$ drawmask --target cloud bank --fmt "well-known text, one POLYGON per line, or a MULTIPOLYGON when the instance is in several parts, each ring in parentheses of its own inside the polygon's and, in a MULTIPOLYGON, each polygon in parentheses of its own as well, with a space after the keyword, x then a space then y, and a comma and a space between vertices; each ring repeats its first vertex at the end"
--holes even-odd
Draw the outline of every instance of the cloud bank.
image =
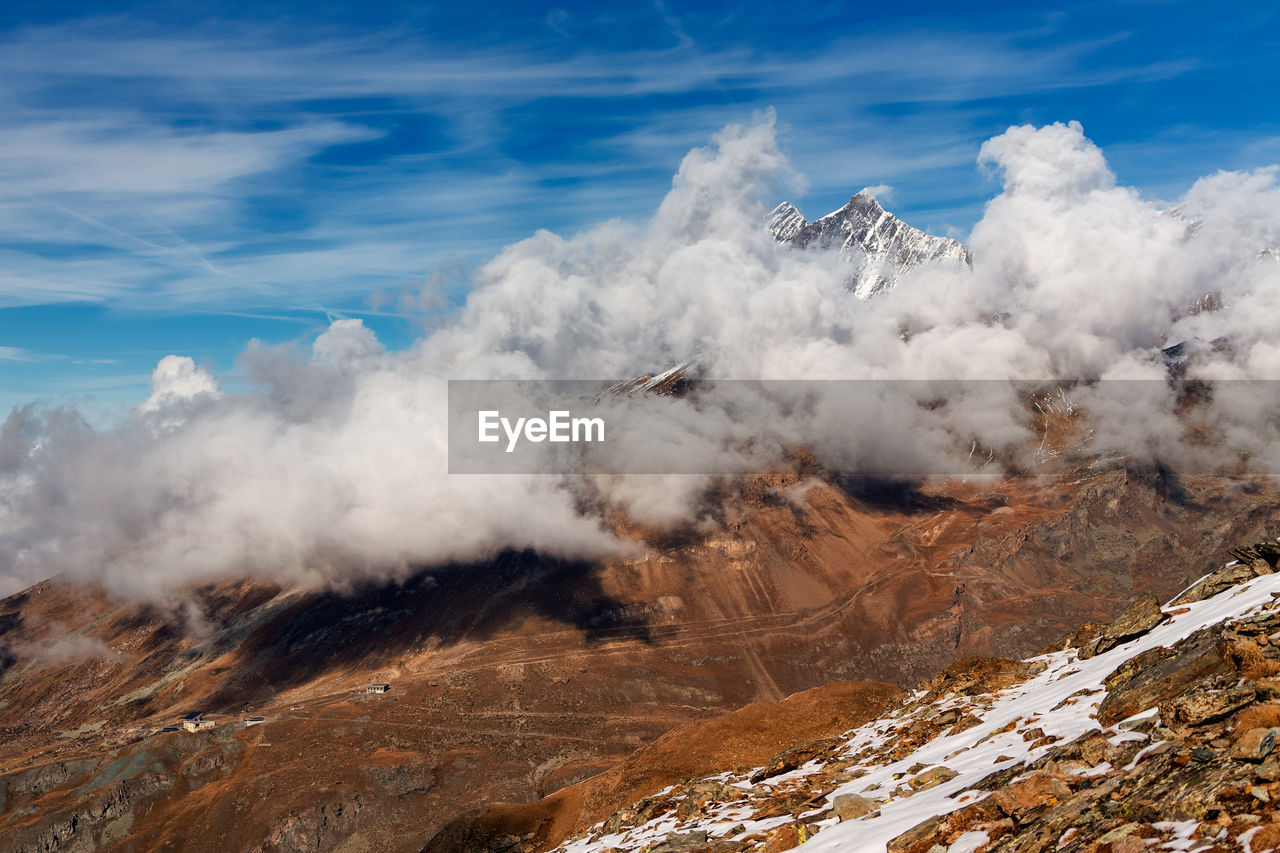
MULTIPOLYGON (((1197 375, 1221 379, 1280 379, 1280 347, 1271 328, 1280 289, 1280 196, 1275 169, 1215 174, 1197 181, 1174 206, 1118 185, 1102 153, 1075 124, 1012 128, 984 144, 979 161, 1004 183, 972 234, 973 271, 921 268, 890 293, 866 302, 848 294, 839 257, 776 245, 761 225, 780 184, 796 179, 779 147, 772 115, 746 126, 731 125, 685 158, 662 205, 642 226, 612 221, 568 238, 544 231, 508 247, 479 270, 466 304, 452 322, 403 350, 388 352, 359 320, 339 320, 307 349, 252 346, 240 358, 253 390, 233 394, 186 357, 168 355, 155 370, 152 395, 125 424, 96 431, 72 410, 15 410, 0 431, 0 587, 10 591, 55 573, 99 581, 124 594, 155 595, 198 581, 236 575, 327 582, 400 575, 420 566, 481 559, 507 547, 589 558, 625 549, 604 520, 613 509, 650 524, 688 520, 706 483, 698 477, 448 476, 445 386, 449 378, 626 378, 659 370, 696 355, 708 375, 721 378, 922 380, 1071 379, 1152 379, 1140 400, 1076 388, 1101 443, 1146 458, 1174 452, 1184 436, 1161 347, 1187 340, 1197 375)), ((758 465, 793 441, 805 442, 834 468, 875 473, 908 460, 887 457, 886 432, 912 435, 917 454, 948 454, 980 445, 990 453, 1022 453, 1034 444, 1034 426, 1017 396, 957 397, 923 409, 915 392, 889 395, 875 408, 827 400, 752 400, 700 411, 673 400, 670 423, 731 464, 758 465), (747 435, 767 437, 750 460, 739 455, 747 435)), ((1276 417, 1268 400, 1225 398, 1202 415, 1221 448, 1269 459, 1276 417)))

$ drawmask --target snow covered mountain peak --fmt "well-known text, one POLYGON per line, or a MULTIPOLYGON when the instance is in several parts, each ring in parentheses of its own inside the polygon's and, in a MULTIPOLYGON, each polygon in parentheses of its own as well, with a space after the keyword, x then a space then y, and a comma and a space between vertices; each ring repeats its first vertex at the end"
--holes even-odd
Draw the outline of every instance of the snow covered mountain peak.
POLYGON ((790 202, 782 202, 770 214, 768 222, 768 229, 775 238, 781 242, 791 241, 801 229, 807 224, 805 219, 798 209, 790 202))
POLYGON ((954 239, 932 235, 908 225, 884 209, 869 189, 863 188, 845 206, 813 222, 808 222, 791 202, 783 202, 770 213, 767 227, 776 240, 801 248, 839 249, 842 258, 854 267, 848 285, 857 297, 864 299, 894 287, 912 268, 935 262, 972 267, 972 259, 969 250, 954 239))

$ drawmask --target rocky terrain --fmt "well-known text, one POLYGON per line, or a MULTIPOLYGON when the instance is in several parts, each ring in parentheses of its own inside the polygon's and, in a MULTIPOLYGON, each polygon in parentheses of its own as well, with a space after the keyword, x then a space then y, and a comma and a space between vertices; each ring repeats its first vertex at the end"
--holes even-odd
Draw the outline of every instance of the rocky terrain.
POLYGON ((972 267, 972 257, 965 247, 953 239, 931 235, 903 222, 884 209, 869 190, 864 189, 852 197, 844 207, 810 223, 790 202, 783 202, 770 213, 768 229, 778 241, 802 248, 838 250, 842 259, 853 267, 847 284, 856 297, 866 298, 894 287, 911 270, 929 262, 972 267))
POLYGON ((890 853, 973 853, 1053 850, 1130 853, 1151 849, 1184 851, 1241 850, 1259 853, 1280 848, 1280 763, 1275 749, 1280 725, 1280 577, 1275 571, 1280 546, 1263 542, 1161 606, 1150 596, 1136 598, 1119 618, 1106 625, 1084 626, 1047 653, 1024 660, 972 659, 961 661, 902 699, 890 713, 841 735, 794 744, 758 766, 687 779, 619 810, 556 850, 563 853, 824 850, 886 850, 890 853))
MULTIPOLYGON (((652 531, 619 516, 610 522, 635 552, 587 563, 507 551, 473 564, 421 567, 393 582, 357 583, 342 589, 283 588, 263 581, 224 581, 158 601, 120 600, 109 590, 51 579, 0 602, 0 853, 66 850, 547 850, 597 821, 650 826, 649 841, 695 849, 724 840, 719 827, 699 841, 704 810, 785 746, 816 740, 820 757, 844 741, 829 740, 875 719, 901 721, 916 697, 885 718, 885 703, 965 657, 982 660, 951 675, 1007 685, 1032 673, 1017 661, 1081 624, 1111 620, 1136 595, 1165 600, 1219 564, 1225 548, 1275 531, 1278 488, 1268 480, 1187 477, 1113 458, 1078 458, 1052 450, 1047 422, 1037 469, 1013 478, 900 482, 851 477, 819 467, 802 453, 765 475, 721 480, 685 527, 652 531), (695 776, 711 777, 693 798, 682 788, 678 828, 644 804, 633 817, 624 808, 695 776), (185 732, 177 722, 200 711, 212 727, 185 732), (386 694, 365 693, 371 682, 391 685, 386 694)), ((793 246, 838 248, 853 269, 850 287, 863 298, 892 286, 911 269, 930 262, 969 264, 964 246, 901 224, 864 190, 840 211, 810 224, 788 204, 774 211, 772 233, 793 246)), ((679 393, 697 377, 696 360, 611 389, 610 393, 679 393)), ((755 827, 745 834, 811 833, 817 787, 787 799, 790 820, 755 827)), ((1087 649, 1099 660, 1114 653, 1105 636, 1087 649)))
POLYGON ((1267 482, 1187 478, 1114 466, 1062 470, 1042 478, 929 486, 848 480, 797 463, 796 468, 727 485, 707 509, 715 524, 672 534, 619 525, 641 547, 636 555, 583 564, 509 553, 480 565, 441 567, 393 583, 338 590, 280 589, 259 583, 232 582, 201 588, 173 604, 116 601, 105 591, 50 580, 0 603, 0 782, 0 849, 420 850, 438 833, 484 829, 488 802, 540 809, 541 798, 560 794, 559 839, 608 812, 730 758, 698 736, 679 762, 663 758, 640 786, 604 773, 671 730, 833 682, 847 682, 844 716, 814 708, 734 760, 754 763, 787 739, 831 736, 880 711, 888 690, 929 678, 963 656, 1026 656, 1080 623, 1113 617, 1134 594, 1172 595, 1214 566, 1230 543, 1253 540, 1275 526, 1277 501, 1267 482), (189 711, 204 711, 216 725, 208 732, 163 731, 189 711), (382 697, 363 693, 370 681, 392 684, 382 697), (246 713, 265 717, 259 726, 238 722, 246 713))
POLYGON ((835 682, 793 695, 778 703, 755 703, 720 716, 678 727, 599 775, 562 790, 541 801, 525 805, 499 804, 461 816, 434 836, 426 849, 432 853, 465 850, 536 848, 605 817, 643 795, 666 787, 672 782, 747 762, 762 762, 797 738, 831 737, 849 728, 841 720, 856 720, 859 724, 875 717, 901 692, 890 685, 871 682, 835 682))

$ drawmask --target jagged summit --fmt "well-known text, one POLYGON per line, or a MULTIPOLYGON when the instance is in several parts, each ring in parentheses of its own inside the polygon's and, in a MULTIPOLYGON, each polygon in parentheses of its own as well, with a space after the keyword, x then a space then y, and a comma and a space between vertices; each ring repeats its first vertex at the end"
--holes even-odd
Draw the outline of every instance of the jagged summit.
POLYGON ((785 242, 792 240, 796 235, 808 223, 800 212, 791 202, 782 202, 770 214, 768 224, 769 231, 778 241, 785 242))
POLYGON ((842 258, 855 267, 849 281, 849 288, 860 298, 866 298, 894 287, 907 272, 918 266, 933 262, 972 266, 970 250, 954 239, 932 235, 906 224, 883 208, 869 189, 862 189, 845 206, 813 222, 808 222, 793 204, 785 202, 776 207, 769 216, 768 229, 778 241, 801 247, 828 249, 838 247, 842 258))

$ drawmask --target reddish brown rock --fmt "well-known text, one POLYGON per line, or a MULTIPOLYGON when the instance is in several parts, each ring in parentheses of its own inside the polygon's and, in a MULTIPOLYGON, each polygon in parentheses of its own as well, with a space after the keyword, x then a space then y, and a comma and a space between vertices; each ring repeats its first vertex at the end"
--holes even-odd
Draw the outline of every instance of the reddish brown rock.
POLYGON ((1050 807, 1070 795, 1070 789, 1059 779, 1044 773, 1036 773, 1024 780, 1014 782, 992 793, 991 799, 1003 813, 1018 821, 1022 821, 1030 814, 1040 809, 1050 807))
POLYGON ((1231 757, 1237 760, 1256 762, 1260 762, 1268 756, 1274 748, 1277 735, 1280 730, 1273 728, 1254 728, 1243 732, 1232 746, 1230 753, 1231 757))
POLYGON ((760 848, 760 853, 778 853, 795 848, 806 841, 809 836, 808 828, 801 824, 790 824, 779 828, 771 833, 764 845, 760 848))
POLYGON ((751 777, 751 781, 755 783, 796 769, 816 758, 827 755, 830 751, 844 743, 840 738, 823 738, 799 744, 782 751, 776 755, 751 777))
POLYGON ((1108 843, 1109 853, 1144 853, 1147 846, 1141 838, 1130 835, 1108 843))
MULTIPOLYGON (((148 766, 149 754, 162 755, 166 774, 197 766, 210 746, 225 753, 220 768, 138 798, 129 833, 137 849, 243 849, 258 843, 292 813, 327 816, 294 824, 333 833, 321 842, 335 849, 357 837, 372 849, 413 853, 438 829, 440 850, 455 851, 483 836, 548 844, 682 779, 743 764, 752 767, 788 745, 848 729, 849 710, 811 702, 802 724, 774 721, 778 732, 748 725, 740 715, 711 724, 709 718, 760 700, 775 700, 843 675, 915 684, 965 655, 1020 657, 1083 622, 1108 622, 1122 598, 1137 593, 1171 594, 1220 558, 1221 547, 1277 520, 1274 489, 1187 478, 1186 500, 1168 501, 1158 477, 1121 467, 1103 473, 886 491, 806 471, 803 507, 776 495, 801 483, 788 471, 710 496, 725 529, 671 539, 619 519, 616 532, 636 542, 636 553, 587 564, 518 555, 340 590, 282 590, 263 583, 233 581, 191 592, 199 621, 56 580, 0 602, 3 641, 15 657, 0 687, 0 763, 9 773, 86 760, 94 768, 148 766), (269 721, 224 739, 188 743, 181 732, 140 739, 188 709, 233 716, 247 707, 269 721), (27 649, 39 649, 49 624, 108 647, 119 656, 36 665, 27 649), (389 697, 366 697, 356 689, 383 679, 396 683, 389 697), (480 802, 516 802, 465 815, 480 802), (58 737, 101 722, 98 733, 58 737)), ((96 770, 37 793, 6 790, 8 811, 28 816, 4 827, 5 843, 19 846, 84 809, 80 787, 96 770)), ((88 846, 102 827, 85 817, 64 846, 88 846)), ((992 672, 959 687, 961 692, 999 689, 992 672)))

